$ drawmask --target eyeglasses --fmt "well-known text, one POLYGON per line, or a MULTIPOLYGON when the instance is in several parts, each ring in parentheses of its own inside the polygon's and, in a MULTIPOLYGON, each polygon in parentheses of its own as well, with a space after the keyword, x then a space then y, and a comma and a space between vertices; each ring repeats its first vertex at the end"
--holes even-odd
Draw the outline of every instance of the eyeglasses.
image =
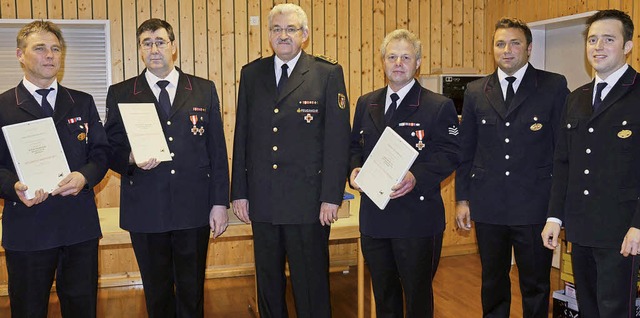
POLYGON ((147 41, 140 43, 140 47, 144 50, 149 51, 147 50, 151 50, 154 45, 156 46, 158 50, 166 49, 169 42, 164 40, 157 40, 155 41, 147 41))
POLYGON ((301 26, 300 28, 290 27, 285 28, 279 27, 274 27, 270 29, 270 32, 274 35, 280 35, 283 31, 287 34, 285 35, 291 35, 303 29, 302 28, 301 26))

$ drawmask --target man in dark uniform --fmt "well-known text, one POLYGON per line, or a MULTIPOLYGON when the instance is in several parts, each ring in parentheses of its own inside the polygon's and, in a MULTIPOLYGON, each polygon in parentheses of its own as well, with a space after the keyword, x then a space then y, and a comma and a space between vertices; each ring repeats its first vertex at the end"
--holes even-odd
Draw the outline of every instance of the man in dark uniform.
POLYGON ((63 317, 96 317, 98 266, 98 241, 101 235, 98 215, 92 188, 102 180, 108 168, 108 154, 110 150, 100 118, 91 95, 64 87, 58 83, 56 77, 60 69, 65 45, 61 30, 54 24, 47 21, 34 21, 24 26, 19 32, 17 38, 17 57, 24 71, 24 78, 17 86, 0 95, 0 127, 52 116, 71 172, 59 183, 59 187, 50 194, 38 188, 33 199, 27 199, 25 193, 29 185, 19 181, 4 136, 0 134, 0 197, 5 199, 3 220, 2 244, 5 250, 11 311, 13 317, 47 317, 50 292, 55 275, 57 292, 63 317))
POLYGON ((349 110, 342 68, 336 61, 308 55, 300 49, 309 36, 306 13, 298 6, 293 4, 281 4, 275 6, 268 15, 270 40, 275 55, 257 60, 243 67, 240 81, 234 145, 231 193, 234 213, 243 221, 252 224, 257 281, 259 310, 262 317, 287 317, 285 295, 285 257, 288 261, 298 317, 331 317, 328 270, 328 241, 330 226, 337 218, 337 210, 342 201, 347 173, 348 160, 349 110))
POLYGON ((640 157, 640 75, 625 62, 633 46, 633 22, 626 13, 616 10, 604 10, 596 13, 587 20, 586 41, 587 59, 596 72, 594 80, 572 92, 568 97, 554 160, 553 184, 547 223, 541 235, 543 243, 550 249, 555 249, 561 225, 565 226, 567 240, 572 243, 572 264, 580 313, 580 317, 635 317, 635 300, 637 296, 638 254, 640 235, 640 172, 638 165, 640 157))
POLYGON ((105 127, 114 150, 110 167, 121 175, 120 226, 129 232, 142 278, 149 317, 203 317, 204 279, 210 230, 215 238, 225 231, 228 221, 226 210, 229 203, 229 184, 227 155, 217 92, 213 82, 184 73, 173 65, 177 48, 171 24, 159 19, 148 19, 137 28, 137 38, 140 54, 146 68, 140 75, 110 87, 107 97, 107 122, 105 127), (160 163, 155 157, 140 163, 133 156, 118 107, 118 103, 154 103, 173 160, 160 163))
POLYGON ((481 295, 484 317, 509 317, 511 295, 510 276, 512 248, 519 273, 524 318, 548 317, 548 310, 552 253, 539 242, 539 234, 545 223, 551 185, 553 154, 562 109, 568 92, 566 79, 560 75, 536 69, 528 63, 532 47, 532 34, 527 25, 518 19, 502 18, 497 22, 493 40, 494 59, 498 67, 493 74, 469 84, 465 92, 462 115, 461 132, 462 163, 456 174, 457 225, 462 230, 471 230, 470 218, 475 221, 477 239, 482 268, 482 282, 481 295))
POLYGON ((369 156, 385 128, 389 126, 420 153, 402 181, 393 188, 390 203, 381 211, 366 194, 362 194, 360 213, 360 224, 362 251, 371 274, 378 317, 433 317, 433 298, 432 281, 438 267, 445 224, 444 206, 440 192, 440 183, 453 172, 459 163, 458 120, 455 108, 451 100, 421 87, 414 77, 421 63, 421 44, 415 35, 404 29, 399 29, 388 34, 381 45, 381 56, 388 81, 388 86, 362 96, 358 100, 351 138, 351 173, 350 182, 353 187, 360 190, 355 180, 364 162, 369 156), (406 316, 402 313, 406 307, 406 316))

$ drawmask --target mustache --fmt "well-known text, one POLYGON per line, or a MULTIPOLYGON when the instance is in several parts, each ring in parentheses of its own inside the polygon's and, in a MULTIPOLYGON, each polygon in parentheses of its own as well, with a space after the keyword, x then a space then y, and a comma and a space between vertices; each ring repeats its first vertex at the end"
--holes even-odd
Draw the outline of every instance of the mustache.
POLYGON ((290 44, 291 42, 291 40, 289 39, 279 39, 277 43, 280 44, 290 44))

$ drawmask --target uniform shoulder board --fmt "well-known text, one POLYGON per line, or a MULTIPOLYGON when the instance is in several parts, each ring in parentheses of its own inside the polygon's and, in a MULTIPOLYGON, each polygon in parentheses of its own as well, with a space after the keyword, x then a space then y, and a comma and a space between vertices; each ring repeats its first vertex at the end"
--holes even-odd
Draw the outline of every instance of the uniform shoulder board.
POLYGON ((330 57, 324 56, 326 55, 319 54, 315 54, 316 59, 318 59, 327 62, 331 64, 337 64, 338 62, 338 61, 330 57))

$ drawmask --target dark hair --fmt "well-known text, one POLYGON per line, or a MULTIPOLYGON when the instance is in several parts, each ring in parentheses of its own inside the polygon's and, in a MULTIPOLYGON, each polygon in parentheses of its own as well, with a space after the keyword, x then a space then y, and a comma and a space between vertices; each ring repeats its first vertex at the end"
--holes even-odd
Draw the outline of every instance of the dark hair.
POLYGON ((17 35, 16 41, 17 43, 17 47, 23 49, 26 45, 26 39, 31 33, 48 32, 54 34, 59 41, 63 49, 66 47, 62 32, 59 27, 52 22, 48 21, 41 20, 37 20, 27 24, 20 29, 17 35))
POLYGON ((495 25, 494 35, 495 37, 495 32, 499 29, 516 28, 522 30, 525 36, 527 42, 527 46, 532 43, 532 34, 530 29, 521 19, 506 17, 502 17, 504 18, 499 19, 495 25))
POLYGON ((586 24, 585 36, 587 35, 590 28, 593 23, 600 20, 610 19, 617 20, 621 22, 623 27, 623 36, 624 42, 632 41, 634 29, 634 26, 632 20, 628 14, 624 12, 619 10, 610 9, 608 10, 602 10, 597 12, 587 19, 586 24))
POLYGON ((140 41, 140 35, 145 32, 149 31, 153 32, 163 28, 165 29, 169 37, 169 39, 172 43, 175 39, 175 37, 172 26, 167 22, 163 20, 155 18, 151 18, 143 22, 137 29, 136 33, 136 37, 138 44, 140 41))

